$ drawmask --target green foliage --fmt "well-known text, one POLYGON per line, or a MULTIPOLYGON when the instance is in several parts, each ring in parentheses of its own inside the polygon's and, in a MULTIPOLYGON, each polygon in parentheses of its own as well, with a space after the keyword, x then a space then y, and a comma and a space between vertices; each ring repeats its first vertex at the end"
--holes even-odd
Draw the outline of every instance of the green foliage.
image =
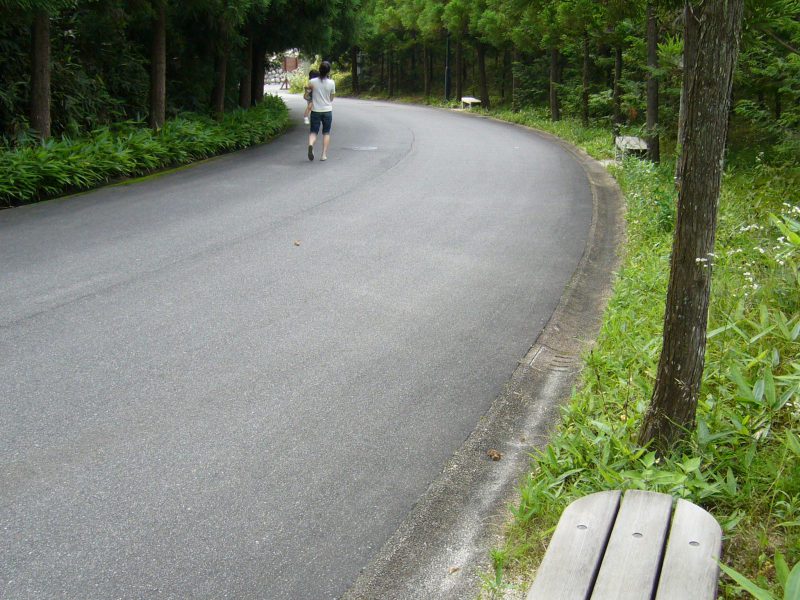
POLYGON ((96 129, 86 138, 51 139, 40 145, 31 145, 0 153, 0 203, 10 205, 29 202, 67 192, 88 189, 117 178, 143 174, 161 168, 183 164, 267 141, 285 129, 288 123, 288 111, 279 97, 267 96, 263 103, 246 111, 240 110, 229 113, 220 123, 202 115, 187 115, 168 121, 160 132, 154 132, 139 123, 130 122, 96 129))

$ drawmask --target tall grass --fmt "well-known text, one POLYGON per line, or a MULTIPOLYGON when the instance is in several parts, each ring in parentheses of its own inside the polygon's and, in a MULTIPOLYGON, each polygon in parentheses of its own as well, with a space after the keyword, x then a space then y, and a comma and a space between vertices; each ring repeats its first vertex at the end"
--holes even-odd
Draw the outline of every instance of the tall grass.
POLYGON ((16 149, 0 151, 0 206, 26 203, 66 193, 92 188, 117 178, 144 174, 161 168, 179 165, 264 142, 282 132, 289 123, 288 110, 277 96, 267 96, 261 104, 248 110, 237 110, 228 114, 219 122, 200 115, 186 115, 169 121, 157 133, 137 123, 124 123, 95 130, 86 138, 74 139, 67 137, 49 140, 42 144, 32 144, 16 149))
MULTIPOLYGON (((599 490, 635 488, 664 492, 701 504, 719 520, 725 533, 723 561, 773 593, 780 587, 775 566, 784 556, 790 566, 800 560, 800 313, 800 170, 797 165, 766 165, 760 158, 747 165, 732 156, 725 171, 713 265, 713 280, 705 371, 695 430, 669 457, 660 458, 635 440, 652 392, 661 340, 676 196, 673 183, 674 162, 657 166, 631 158, 612 170, 626 195, 628 232, 625 255, 596 345, 588 355, 578 388, 562 411, 562 422, 545 449, 534 454, 530 473, 522 485, 504 546, 491 553, 497 569, 525 582, 540 558, 562 510, 574 499, 599 490)), ((535 113, 496 113, 498 117, 546 129, 584 148, 601 159, 612 153, 608 130, 588 130, 569 120, 553 125, 535 113)), ((724 599, 746 597, 737 583, 725 577, 720 593, 724 599)), ((509 584, 497 581, 496 573, 485 579, 492 594, 509 584)))

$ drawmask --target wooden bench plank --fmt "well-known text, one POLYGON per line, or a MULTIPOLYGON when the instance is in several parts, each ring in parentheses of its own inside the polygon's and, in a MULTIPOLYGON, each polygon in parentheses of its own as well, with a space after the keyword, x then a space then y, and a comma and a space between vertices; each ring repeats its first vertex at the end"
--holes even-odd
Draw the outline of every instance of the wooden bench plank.
POLYGON ((578 499, 565 509, 547 550, 534 582, 528 593, 527 600, 588 600, 619 506, 621 493, 617 490, 597 493, 578 499))
POLYGON ((667 538, 672 510, 672 496, 665 494, 629 489, 624 496, 608 544, 591 598, 595 600, 652 600, 657 583, 659 570, 667 538))
POLYGON ((718 561, 722 546, 722 530, 714 517, 701 508, 681 498, 678 502, 673 520, 656 597, 656 600, 670 600, 676 598, 684 600, 703 600, 716 597, 717 584, 719 573, 718 561))

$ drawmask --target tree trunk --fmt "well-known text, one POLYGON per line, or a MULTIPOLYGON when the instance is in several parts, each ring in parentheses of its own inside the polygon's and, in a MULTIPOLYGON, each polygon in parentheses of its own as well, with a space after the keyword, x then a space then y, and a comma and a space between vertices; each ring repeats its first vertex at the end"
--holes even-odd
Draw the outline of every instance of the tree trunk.
POLYGON ((350 51, 351 57, 351 81, 352 93, 357 96, 360 92, 360 89, 358 67, 358 60, 359 50, 357 46, 353 46, 350 51))
POLYGON ((684 73, 685 121, 681 130, 679 168, 681 175, 677 213, 665 314, 663 343, 652 401, 645 416, 638 441, 643 445, 653 442, 658 453, 666 454, 676 441, 693 427, 704 364, 708 306, 717 212, 733 76, 738 51, 744 0, 721 0, 717 2, 685 3, 685 37, 689 50, 684 57, 684 73))
POLYGON ((613 132, 614 136, 618 136, 620 132, 620 128, 622 121, 621 98, 621 82, 623 67, 623 51, 621 45, 615 46, 615 57, 613 87, 613 132))
POLYGON ((558 94, 559 76, 559 50, 555 47, 551 47, 550 52, 550 67, 549 98, 551 121, 560 121, 560 110, 558 94))
POLYGON ((227 66, 228 44, 224 34, 220 34, 217 44, 215 55, 215 77, 212 95, 212 113, 217 120, 221 120, 224 114, 225 106, 225 97, 227 74, 227 66))
POLYGON ((660 149, 658 129, 659 97, 659 80, 655 72, 659 65, 658 56, 658 25, 655 2, 648 2, 646 10, 647 18, 647 54, 648 74, 646 87, 647 92, 646 122, 648 153, 648 158, 655 163, 660 162, 660 149))
POLYGON ((254 46, 252 28, 248 25, 245 32, 247 40, 245 45, 243 58, 244 66, 242 77, 240 78, 239 91, 239 105, 242 109, 246 109, 250 107, 252 103, 252 80, 253 52, 254 46))
POLYGON ((582 77, 582 88, 581 109, 582 123, 587 128, 589 124, 589 84, 590 66, 589 37, 588 30, 584 30, 582 38, 583 44, 582 77))
POLYGON ((427 44, 423 44, 422 50, 423 52, 423 92, 426 99, 430 98, 431 92, 431 86, 430 51, 427 44))
POLYGON ((477 42, 477 56, 481 104, 484 109, 488 110, 491 109, 486 70, 486 46, 481 42, 477 42))
POLYGON ((251 101, 252 105, 256 105, 262 101, 264 96, 265 54, 264 48, 257 39, 254 42, 252 66, 251 87, 251 101))
POLYGON ((385 86, 385 52, 382 50, 380 54, 380 74, 379 78, 381 86, 385 86))
POLYGON ((50 16, 46 10, 38 10, 35 15, 32 29, 30 113, 31 126, 42 140, 49 138, 51 134, 51 110, 50 29, 50 16))
MULTIPOLYGON (((519 62, 519 52, 515 47, 512 53, 511 80, 511 87, 512 109, 513 112, 518 112, 520 108, 517 95, 518 82, 516 73, 514 69, 514 65, 519 62)), ((551 109, 552 107, 552 89, 551 91, 551 109)))
POLYGON ((502 75, 500 85, 501 99, 504 105, 507 101, 507 93, 508 89, 507 82, 508 77, 511 70, 511 57, 509 48, 505 48, 503 52, 503 60, 502 75))
POLYGON ((165 124, 166 102, 166 4, 162 1, 154 2, 155 16, 153 36, 151 44, 150 87, 150 107, 149 124, 152 129, 157 130, 165 124))
POLYGON ((456 89, 455 93, 456 99, 459 103, 464 95, 464 70, 463 47, 462 40, 457 37, 456 44, 456 55, 455 59, 456 65, 456 89))
POLYGON ((391 49, 388 54, 388 95, 390 98, 394 96, 395 89, 394 86, 394 80, 395 82, 394 73, 395 68, 394 63, 394 54, 391 49))

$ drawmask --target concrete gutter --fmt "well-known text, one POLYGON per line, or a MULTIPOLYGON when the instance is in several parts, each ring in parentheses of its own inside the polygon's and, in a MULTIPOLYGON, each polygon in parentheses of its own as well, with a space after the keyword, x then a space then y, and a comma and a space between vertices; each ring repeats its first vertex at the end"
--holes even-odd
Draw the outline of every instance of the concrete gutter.
POLYGON ((488 551, 502 542, 503 525, 509 520, 507 505, 518 500, 518 483, 530 467, 530 452, 545 445, 558 418, 560 405, 568 400, 583 364, 582 357, 595 341, 619 261, 617 251, 624 237, 624 203, 619 187, 603 166, 583 151, 550 134, 527 128, 570 152, 585 170, 593 194, 593 216, 585 252, 550 320, 514 372, 505 389, 399 527, 342 598, 346 600, 372 600, 453 599, 476 598, 480 588, 480 573, 492 570, 488 551), (502 460, 495 462, 486 453, 492 448, 502 453, 502 460))

